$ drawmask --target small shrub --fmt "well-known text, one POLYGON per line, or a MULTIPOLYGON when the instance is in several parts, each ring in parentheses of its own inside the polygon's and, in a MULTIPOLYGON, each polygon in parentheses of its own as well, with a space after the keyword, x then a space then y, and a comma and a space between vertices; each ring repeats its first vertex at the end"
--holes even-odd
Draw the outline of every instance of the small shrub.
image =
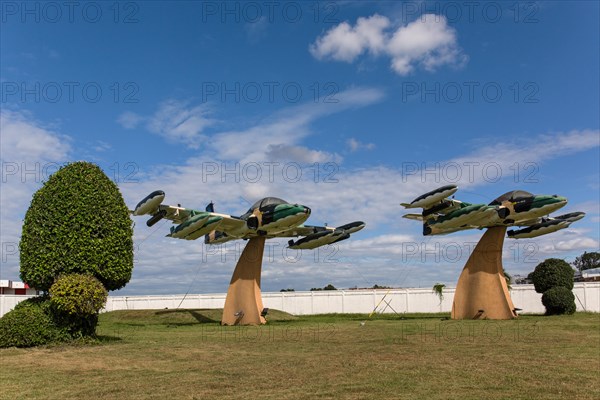
POLYGON ((49 311, 50 308, 49 297, 50 296, 44 295, 41 296, 31 297, 17 303, 13 309, 14 310, 19 309, 24 307, 28 307, 32 305, 36 305, 42 307, 45 312, 49 311))
POLYGON ((552 288, 559 286, 565 287, 569 290, 573 290, 574 280, 574 271, 566 261, 560 259, 550 258, 537 265, 532 274, 532 279, 536 292, 543 293, 552 288))
POLYGON ((67 328, 73 336, 89 336, 94 334, 97 323, 98 312, 104 305, 106 301, 108 293, 100 281, 91 275, 77 274, 61 275, 50 288, 50 302, 56 314, 59 319, 59 323, 67 328))
POLYGON ((21 302, 12 310, 0 318, 0 348, 9 347, 29 347, 48 344, 67 340, 70 338, 65 331, 58 326, 51 314, 49 300, 42 298, 34 298, 21 302))
POLYGON ((542 298, 542 302, 546 309, 546 315, 573 314, 576 310, 575 298, 571 290, 562 286, 557 286, 544 292, 542 298))

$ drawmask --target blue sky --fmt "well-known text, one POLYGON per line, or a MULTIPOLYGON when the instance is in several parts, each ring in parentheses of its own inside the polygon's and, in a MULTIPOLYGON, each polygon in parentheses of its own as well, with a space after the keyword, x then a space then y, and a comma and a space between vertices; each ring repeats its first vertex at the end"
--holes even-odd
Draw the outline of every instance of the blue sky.
MULTIPOLYGON (((2 279, 18 280, 18 242, 23 217, 32 195, 48 174, 67 161, 86 160, 98 163, 118 184, 130 208, 152 190, 165 189, 168 202, 201 209, 212 200, 220 212, 240 215, 258 198, 271 195, 310 206, 314 211, 308 223, 337 225, 363 219, 368 227, 336 248, 296 255, 284 251, 285 243, 274 240, 263 270, 263 290, 306 289, 331 283, 340 287, 383 285, 430 287, 438 281, 453 286, 480 231, 430 238, 422 238, 420 224, 400 218, 405 211, 398 205, 436 187, 455 182, 460 188, 456 198, 471 202, 488 202, 508 190, 522 189, 541 194, 559 194, 570 198, 564 211, 586 211, 587 217, 563 231, 534 239, 505 242, 504 265, 512 274, 526 274, 547 256, 571 260, 585 251, 598 251, 600 236, 599 5, 595 2, 278 2, 151 2, 29 2, 2 2, 0 66, 2 121, 2 188, 1 195, 2 279)), ((150 229, 138 218, 135 230, 136 256, 132 281, 117 294, 204 293, 225 291, 240 244, 231 243, 221 249, 163 237, 169 226, 161 223, 150 229)))

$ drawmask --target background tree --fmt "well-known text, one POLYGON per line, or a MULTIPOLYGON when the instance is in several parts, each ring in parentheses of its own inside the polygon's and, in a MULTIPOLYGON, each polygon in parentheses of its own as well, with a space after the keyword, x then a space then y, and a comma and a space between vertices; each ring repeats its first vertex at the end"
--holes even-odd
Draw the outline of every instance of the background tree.
POLYGON ((440 299, 440 303, 442 302, 444 297, 443 295, 443 291, 446 285, 445 284, 437 283, 433 286, 432 290, 438 297, 440 299))
POLYGON ((373 285, 372 289, 390 289, 392 288, 388 286, 375 284, 376 285, 373 285))
POLYGON ((505 270, 503 270, 503 274, 507 285, 507 289, 510 290, 512 289, 511 280, 512 282, 512 276, 505 270))
POLYGON ((331 290, 338 290, 332 284, 328 284, 328 285, 322 288, 311 288, 310 291, 314 291, 331 290))
POLYGON ((585 252, 580 256, 576 257, 575 262, 574 260, 573 265, 581 272, 585 270, 592 269, 600 267, 600 252, 585 252))
POLYGON ((38 290, 48 291, 58 275, 73 273, 87 273, 96 277, 107 290, 115 290, 123 287, 130 280, 133 266, 133 230, 127 207, 116 185, 94 164, 86 162, 74 162, 63 167, 53 174, 34 195, 24 221, 20 246, 20 275, 22 280, 38 290))

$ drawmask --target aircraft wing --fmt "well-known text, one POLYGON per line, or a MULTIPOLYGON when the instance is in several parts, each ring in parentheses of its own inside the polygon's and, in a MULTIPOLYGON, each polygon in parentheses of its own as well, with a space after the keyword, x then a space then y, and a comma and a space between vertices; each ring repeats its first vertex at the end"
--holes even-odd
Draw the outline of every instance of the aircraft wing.
POLYGON ((554 217, 549 216, 527 221, 520 221, 514 225, 522 226, 526 226, 526 228, 515 230, 509 230, 507 233, 507 237, 516 239, 525 238, 531 238, 554 232, 569 227, 570 224, 581 219, 585 216, 585 212, 574 212, 554 217))
POLYGON ((277 237, 305 236, 295 241, 291 239, 288 243, 288 247, 292 249, 314 249, 318 247, 335 243, 349 238, 351 234, 356 232, 364 228, 365 223, 361 221, 357 221, 337 227, 317 226, 301 226, 288 230, 277 237), (289 236, 285 235, 290 234, 289 236))
POLYGON ((423 214, 405 214, 404 216, 403 214, 403 218, 420 221, 422 222, 424 219, 425 218, 421 215, 423 214))
POLYGON ((285 231, 276 234, 269 237, 290 237, 307 236, 311 234, 327 230, 331 230, 336 228, 332 228, 323 226, 299 225, 299 226, 291 228, 285 231))

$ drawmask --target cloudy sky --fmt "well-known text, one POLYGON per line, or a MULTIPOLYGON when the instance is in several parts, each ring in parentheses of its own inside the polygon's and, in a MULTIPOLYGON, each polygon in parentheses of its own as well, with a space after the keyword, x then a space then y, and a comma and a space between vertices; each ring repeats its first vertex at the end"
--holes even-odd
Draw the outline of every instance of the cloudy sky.
MULTIPOLYGON (((366 221, 367 228, 336 246, 301 252, 286 250, 284 241, 269 241, 263 267, 263 291, 304 290, 331 283, 338 287, 369 287, 375 284, 402 287, 429 287, 438 282, 453 286, 481 231, 473 231, 438 237, 422 237, 420 224, 401 218, 404 212, 400 204, 441 185, 459 184, 458 200, 487 203, 508 190, 521 189, 540 194, 560 194, 570 199, 563 212, 586 211, 587 217, 563 231, 533 239, 505 241, 504 265, 511 274, 528 274, 543 258, 556 257, 570 261, 585 251, 598 251, 600 238, 599 4, 595 2, 220 2, 4 2, 1 12, 1 245, 0 279, 19 280, 18 245, 23 217, 33 194, 52 171, 69 161, 86 160, 97 163, 119 186, 130 209, 149 192, 160 188, 167 193, 166 202, 202 210, 212 200, 219 212, 240 215, 259 197, 275 196, 313 208, 309 223, 335 226, 357 220, 366 221)), ((224 293, 243 243, 231 242, 219 247, 166 238, 168 221, 147 229, 144 218, 135 219, 135 264, 131 283, 114 294, 224 293)))

